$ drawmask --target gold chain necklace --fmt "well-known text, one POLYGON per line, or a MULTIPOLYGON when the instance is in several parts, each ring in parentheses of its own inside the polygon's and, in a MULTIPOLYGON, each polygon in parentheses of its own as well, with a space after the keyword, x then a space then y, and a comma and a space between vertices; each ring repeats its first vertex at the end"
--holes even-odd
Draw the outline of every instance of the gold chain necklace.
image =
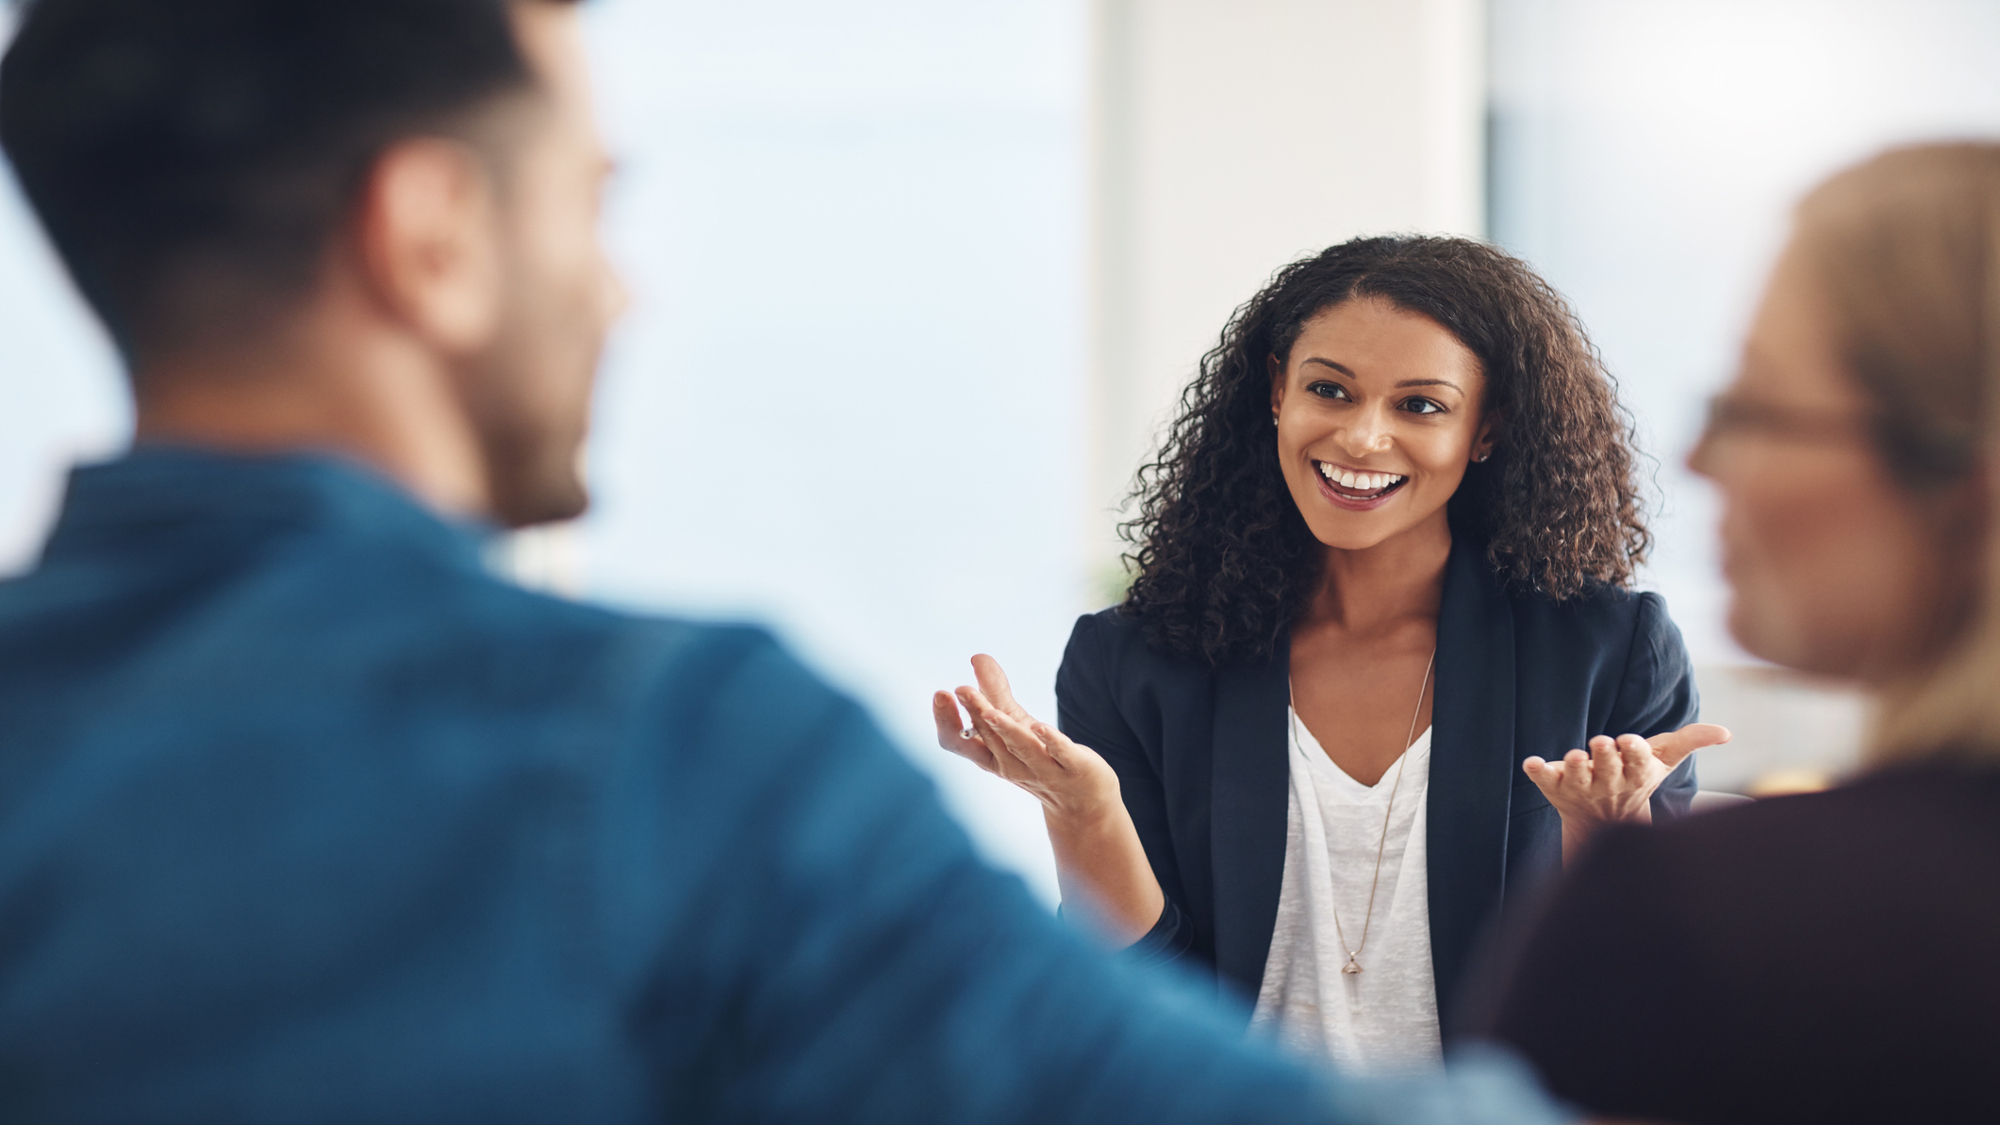
MULTIPOLYGON (((1382 861, 1395 800, 1407 765, 1408 749, 1413 743, 1415 731, 1434 665, 1436 646, 1428 660, 1408 735, 1405 740, 1405 751, 1398 761, 1397 774, 1386 806, 1361 940, 1356 946, 1350 948, 1346 943, 1338 912, 1337 900, 1332 904, 1337 937, 1343 950, 1347 950, 1350 958, 1340 971, 1346 976, 1363 972, 1357 956, 1365 947, 1372 920, 1382 861)), ((1293 729, 1293 739, 1299 742, 1299 722, 1294 699, 1287 702, 1293 729)))

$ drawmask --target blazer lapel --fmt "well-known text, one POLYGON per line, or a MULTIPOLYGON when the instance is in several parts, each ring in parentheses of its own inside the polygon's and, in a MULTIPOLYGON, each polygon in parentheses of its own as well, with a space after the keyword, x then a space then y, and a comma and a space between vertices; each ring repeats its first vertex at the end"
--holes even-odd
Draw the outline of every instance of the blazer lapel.
POLYGON ((1515 751, 1515 645, 1511 604, 1483 558, 1480 548, 1456 536, 1448 563, 1439 625, 1431 768, 1427 807, 1428 888, 1434 976, 1441 1012, 1453 1002, 1480 928, 1500 901, 1503 889, 1515 751))
POLYGON ((1211 840, 1215 902, 1215 958, 1220 977, 1253 1000, 1258 992, 1275 924, 1281 890, 1287 838, 1289 766, 1286 720, 1288 704, 1289 638, 1279 641, 1274 658, 1265 664, 1224 668, 1216 672, 1213 740, 1211 840))

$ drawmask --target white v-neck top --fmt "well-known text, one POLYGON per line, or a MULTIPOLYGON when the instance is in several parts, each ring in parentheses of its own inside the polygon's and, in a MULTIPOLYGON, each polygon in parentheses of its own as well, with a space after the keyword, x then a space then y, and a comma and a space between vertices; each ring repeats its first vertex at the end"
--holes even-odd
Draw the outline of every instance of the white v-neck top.
POLYGON ((1440 1059, 1440 1040, 1429 930, 1425 833, 1431 732, 1427 728, 1373 787, 1362 785, 1336 766, 1294 713, 1290 715, 1290 805, 1281 897, 1252 1026, 1307 1056, 1332 1061, 1345 1069, 1380 1071, 1428 1065, 1440 1059), (1393 788, 1396 796, 1388 824, 1371 924, 1368 907, 1378 843, 1384 841, 1384 812, 1393 788), (1357 946, 1362 973, 1343 974, 1349 949, 1357 946), (1348 945, 1343 947, 1334 912, 1336 905, 1348 945))

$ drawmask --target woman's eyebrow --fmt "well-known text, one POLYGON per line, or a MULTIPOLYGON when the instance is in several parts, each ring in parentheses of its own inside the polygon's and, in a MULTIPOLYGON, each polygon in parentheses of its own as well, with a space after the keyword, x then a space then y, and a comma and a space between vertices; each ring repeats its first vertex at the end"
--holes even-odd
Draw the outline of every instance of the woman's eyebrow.
POLYGON ((1440 379, 1413 379, 1399 381, 1394 385, 1398 388, 1429 386, 1439 386, 1448 387, 1462 394, 1464 393, 1461 387, 1457 384, 1448 380, 1440 379))
POLYGON ((1351 378, 1359 378, 1352 370, 1342 364, 1320 357, 1309 357, 1301 361, 1302 365, 1307 364, 1316 364, 1333 369, 1351 378))

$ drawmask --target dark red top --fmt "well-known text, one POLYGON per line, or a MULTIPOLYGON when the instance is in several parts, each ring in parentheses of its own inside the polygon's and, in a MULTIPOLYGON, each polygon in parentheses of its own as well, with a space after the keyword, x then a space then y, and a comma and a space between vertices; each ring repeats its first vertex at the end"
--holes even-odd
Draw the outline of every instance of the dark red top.
POLYGON ((1608 832, 1570 875, 1535 927, 1517 942, 1489 1029, 1530 1057, 1555 1093, 1599 1114, 1680 1123, 1962 1121, 2000 1122, 2000 770, 1985 774, 1933 768, 1883 774, 1827 793, 1774 799, 1655 827, 1608 832))

